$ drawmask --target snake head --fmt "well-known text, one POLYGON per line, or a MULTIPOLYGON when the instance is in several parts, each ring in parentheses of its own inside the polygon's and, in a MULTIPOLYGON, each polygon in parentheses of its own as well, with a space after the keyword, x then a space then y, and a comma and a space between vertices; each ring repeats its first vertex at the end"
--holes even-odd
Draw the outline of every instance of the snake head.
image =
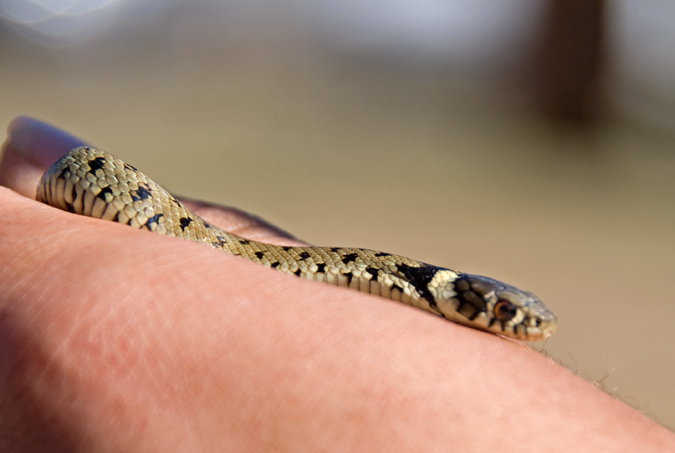
POLYGON ((446 302, 452 306, 450 310, 443 310, 445 303, 438 303, 437 308, 444 316, 457 322, 494 333, 527 341, 541 341, 556 332, 557 320, 554 314, 533 294, 491 278, 477 275, 459 273, 452 283, 454 295, 446 302))

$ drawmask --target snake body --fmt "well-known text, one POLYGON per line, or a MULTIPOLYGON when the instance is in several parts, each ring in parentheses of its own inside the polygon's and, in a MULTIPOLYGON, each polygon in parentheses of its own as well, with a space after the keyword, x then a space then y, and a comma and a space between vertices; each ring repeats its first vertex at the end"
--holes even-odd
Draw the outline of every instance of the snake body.
POLYGON ((393 254, 365 249, 342 247, 280 246, 250 240, 225 231, 208 223, 193 213, 169 193, 132 166, 101 150, 89 147, 80 147, 72 150, 47 170, 39 183, 36 199, 60 209, 79 214, 116 222, 165 235, 180 237, 204 244, 301 278, 342 286, 405 303, 463 325, 526 341, 537 341, 548 337, 555 331, 557 323, 555 316, 535 295, 490 278, 438 267, 393 254))

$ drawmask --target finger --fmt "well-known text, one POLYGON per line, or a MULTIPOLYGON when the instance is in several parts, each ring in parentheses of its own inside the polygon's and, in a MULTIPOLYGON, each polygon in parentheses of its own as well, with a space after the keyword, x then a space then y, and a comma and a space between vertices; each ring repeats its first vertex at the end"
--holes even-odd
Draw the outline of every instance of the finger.
MULTIPOLYGON (((4 151, 0 165, 0 184, 30 198, 34 198, 37 184, 45 170, 72 148, 87 145, 85 141, 53 126, 29 117, 21 116, 14 119, 8 127, 8 137, 3 146, 4 151)), ((287 245, 304 245, 300 242, 292 240, 292 236, 281 229, 259 218, 237 209, 209 204, 192 200, 186 200, 186 205, 196 213, 211 223, 231 232, 251 239, 287 245)))
POLYGON ((46 169, 72 148, 86 144, 84 140, 78 138, 48 124, 26 116, 19 116, 12 121, 8 128, 8 136, 3 146, 3 155, 0 164, 0 184, 13 190, 27 197, 33 198, 38 180, 46 169))

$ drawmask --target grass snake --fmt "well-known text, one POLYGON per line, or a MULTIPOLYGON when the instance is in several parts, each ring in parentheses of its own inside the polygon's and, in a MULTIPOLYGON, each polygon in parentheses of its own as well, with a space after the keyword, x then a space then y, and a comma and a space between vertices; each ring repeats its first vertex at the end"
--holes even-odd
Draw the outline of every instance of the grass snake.
POLYGON ((349 288, 408 304, 460 324, 525 341, 539 341, 551 335, 557 327, 556 317, 535 295, 493 279, 435 266, 393 254, 365 249, 344 247, 280 246, 250 240, 225 231, 208 223, 193 213, 169 193, 132 166, 101 150, 90 147, 79 147, 70 151, 46 171, 38 186, 36 200, 70 212, 116 222, 165 235, 180 237, 204 244, 301 278, 349 288))

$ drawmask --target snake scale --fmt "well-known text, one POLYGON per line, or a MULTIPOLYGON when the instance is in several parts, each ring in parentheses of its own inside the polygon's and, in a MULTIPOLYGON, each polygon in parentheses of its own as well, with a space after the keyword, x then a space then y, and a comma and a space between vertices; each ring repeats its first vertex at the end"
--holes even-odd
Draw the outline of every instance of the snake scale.
POLYGON ((69 152, 46 171, 37 188, 37 200, 70 212, 116 222, 165 235, 181 237, 207 245, 301 278, 346 287, 408 304, 460 324, 525 341, 537 341, 547 338, 555 331, 557 323, 555 316, 535 295, 490 278, 438 267, 393 254, 364 249, 343 247, 279 246, 250 240, 227 232, 208 223, 190 211, 178 200, 131 165, 101 150, 90 147, 78 147, 69 152))

